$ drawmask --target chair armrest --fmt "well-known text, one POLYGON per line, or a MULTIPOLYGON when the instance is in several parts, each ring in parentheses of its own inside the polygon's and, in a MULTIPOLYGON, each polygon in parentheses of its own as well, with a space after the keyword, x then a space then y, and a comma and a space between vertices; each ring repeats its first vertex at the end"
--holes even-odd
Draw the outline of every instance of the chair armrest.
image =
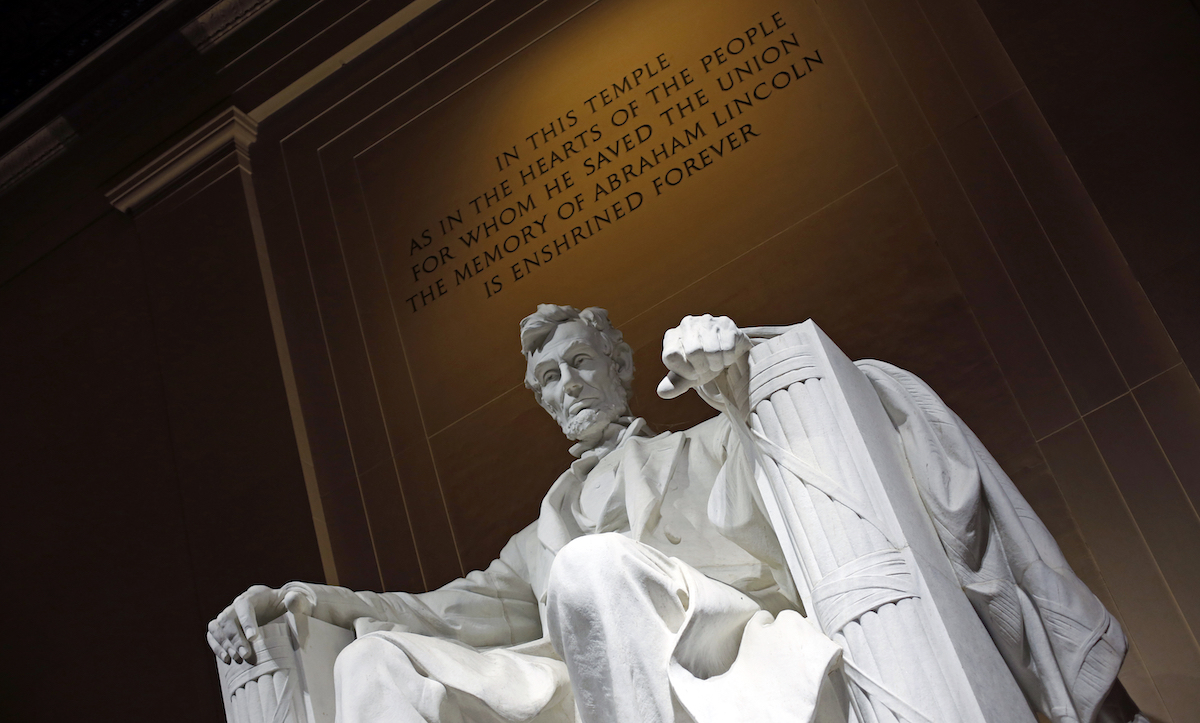
POLYGON ((338 653, 354 640, 354 632, 305 616, 288 613, 269 624, 260 626, 258 636, 253 643, 255 663, 228 663, 216 660, 228 723, 333 723, 335 711, 333 668, 338 653))

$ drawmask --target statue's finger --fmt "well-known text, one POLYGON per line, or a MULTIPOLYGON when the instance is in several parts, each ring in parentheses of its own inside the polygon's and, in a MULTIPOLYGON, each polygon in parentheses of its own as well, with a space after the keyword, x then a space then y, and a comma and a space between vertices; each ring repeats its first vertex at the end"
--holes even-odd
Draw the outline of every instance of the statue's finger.
POLYGON ((721 373, 724 368, 719 331, 716 325, 711 322, 697 329, 697 344, 699 348, 692 360, 702 381, 706 381, 714 375, 721 373))
POLYGON ((698 350, 696 328, 694 324, 681 324, 679 328, 679 349, 685 356, 690 357, 698 350))
POLYGON ((747 353, 752 349, 753 349, 754 343, 746 333, 740 329, 736 329, 735 332, 736 348, 738 356, 747 353))
POLYGON ((227 616, 223 615, 218 619, 218 629, 213 635, 231 658, 239 662, 238 648, 249 648, 249 644, 246 640, 239 625, 236 620, 236 616, 231 613, 227 616))
POLYGON ((255 611, 256 595, 241 595, 234 602, 234 609, 238 623, 247 641, 252 640, 255 636, 257 632, 257 619, 255 611))
POLYGON ((723 368, 727 368, 731 366, 736 362, 738 354, 737 345, 737 328, 730 322, 721 325, 718 330, 720 345, 722 352, 722 358, 723 368))
POLYGON ((717 325, 707 325, 698 329, 699 343, 701 347, 707 354, 720 353, 720 334, 717 325))
POLYGON ((669 354, 678 353, 682 352, 679 329, 677 327, 669 329, 665 332, 663 342, 663 350, 662 355, 664 362, 669 354))
POLYGON ((669 353, 664 353, 663 361, 668 370, 685 379, 695 379, 697 375, 695 368, 682 351, 674 351, 669 353))
POLYGON ((207 640, 210 647, 215 655, 227 664, 231 662, 231 658, 211 632, 207 632, 207 640))
POLYGON ((705 355, 704 359, 708 370, 715 374, 721 373, 725 368, 720 329, 717 324, 708 324, 701 332, 701 341, 705 355))
POLYGON ((236 638, 239 633, 238 628, 234 620, 233 606, 229 606, 216 618, 209 623, 209 632, 220 644, 224 645, 226 641, 236 638))
POLYGON ((672 399, 681 395, 693 387, 694 382, 685 378, 674 372, 669 372, 659 384, 657 388, 657 392, 660 397, 664 399, 672 399))
POLYGON ((243 657, 239 651, 246 649, 244 645, 240 645, 235 641, 231 639, 227 639, 222 642, 222 646, 231 661, 239 663, 243 662, 243 657))

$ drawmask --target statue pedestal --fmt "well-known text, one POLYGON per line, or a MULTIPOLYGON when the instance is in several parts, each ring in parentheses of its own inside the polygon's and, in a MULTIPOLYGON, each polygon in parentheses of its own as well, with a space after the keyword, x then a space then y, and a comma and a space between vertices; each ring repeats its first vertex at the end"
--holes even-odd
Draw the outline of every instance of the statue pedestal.
POLYGON ((754 347, 750 364, 750 421, 764 474, 758 476, 760 489, 806 607, 823 631, 846 650, 857 716, 863 721, 931 721, 939 723, 1031 723, 1034 719, 1026 699, 958 583, 914 483, 893 425, 869 380, 810 319, 754 347))
POLYGON ((354 632, 305 616, 288 613, 271 623, 261 626, 258 638, 253 643, 255 662, 231 663, 216 661, 228 723, 333 723, 335 716, 334 665, 337 654, 354 640, 354 632))

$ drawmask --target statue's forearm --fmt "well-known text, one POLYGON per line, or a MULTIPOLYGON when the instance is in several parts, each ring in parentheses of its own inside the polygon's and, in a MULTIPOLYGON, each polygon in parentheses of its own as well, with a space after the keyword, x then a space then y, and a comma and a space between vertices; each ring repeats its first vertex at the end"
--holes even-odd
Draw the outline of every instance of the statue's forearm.
POLYGON ((405 607, 397 600, 390 600, 391 595, 371 592, 356 592, 346 588, 315 583, 293 582, 285 584, 282 589, 285 594, 294 591, 299 592, 307 598, 311 606, 310 615, 316 618, 344 628, 353 629, 355 619, 368 618, 402 624, 406 622, 405 607))
POLYGON ((311 604, 310 616, 348 629, 354 629, 356 619, 367 618, 400 626, 404 631, 457 640, 476 646, 520 643, 535 639, 541 635, 538 607, 529 584, 502 560, 497 560, 485 571, 475 571, 436 590, 420 594, 359 592, 340 587, 310 583, 292 582, 283 587, 284 594, 295 591, 304 595, 311 604))
MULTIPOLYGON (((450 634, 455 626, 448 616, 440 615, 420 600, 423 595, 445 596, 445 589, 419 595, 404 593, 380 593, 369 591, 355 591, 341 587, 313 583, 293 582, 284 585, 283 592, 299 591, 306 596, 311 604, 310 616, 347 629, 354 629, 356 620, 366 618, 401 626, 407 631, 442 637, 454 637, 450 634)), ((446 587, 451 588, 461 581, 454 581, 446 587)))

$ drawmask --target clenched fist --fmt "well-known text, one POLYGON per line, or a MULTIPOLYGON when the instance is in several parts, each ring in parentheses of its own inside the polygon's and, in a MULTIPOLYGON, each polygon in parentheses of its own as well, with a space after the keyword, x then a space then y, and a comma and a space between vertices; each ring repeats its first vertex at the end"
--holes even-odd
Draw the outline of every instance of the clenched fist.
POLYGON ((664 336, 662 358, 669 372, 657 389, 663 399, 671 399, 685 392, 690 388, 707 384, 729 369, 743 362, 752 346, 750 339, 727 316, 716 317, 706 314, 702 316, 686 316, 678 327, 668 330, 664 336))

